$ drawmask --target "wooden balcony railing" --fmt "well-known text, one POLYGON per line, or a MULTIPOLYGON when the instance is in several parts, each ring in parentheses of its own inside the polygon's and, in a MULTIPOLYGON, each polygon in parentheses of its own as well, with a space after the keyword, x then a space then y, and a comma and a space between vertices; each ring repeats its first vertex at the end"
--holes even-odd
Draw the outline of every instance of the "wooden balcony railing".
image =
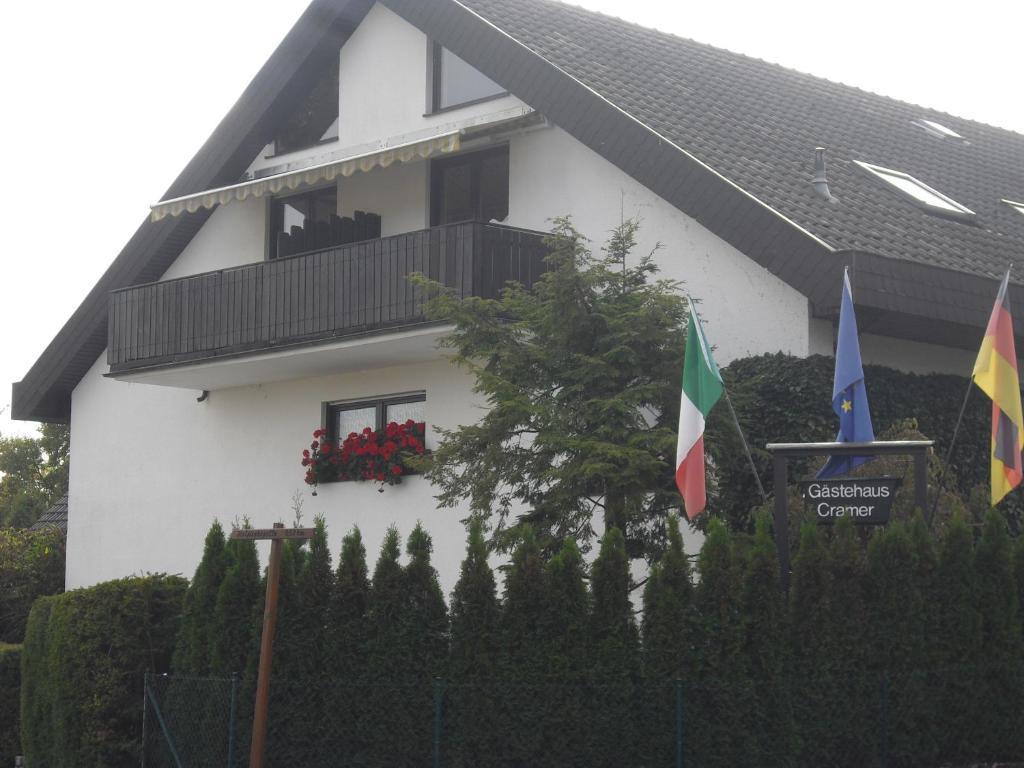
POLYGON ((495 297, 506 282, 515 279, 530 288, 542 271, 545 252, 541 233, 493 224, 465 223, 444 226, 302 254, 286 258, 117 290, 110 297, 108 332, 108 362, 113 372, 197 361, 331 339, 425 322, 423 291, 406 280, 411 273, 421 273, 453 289, 461 296, 495 297))

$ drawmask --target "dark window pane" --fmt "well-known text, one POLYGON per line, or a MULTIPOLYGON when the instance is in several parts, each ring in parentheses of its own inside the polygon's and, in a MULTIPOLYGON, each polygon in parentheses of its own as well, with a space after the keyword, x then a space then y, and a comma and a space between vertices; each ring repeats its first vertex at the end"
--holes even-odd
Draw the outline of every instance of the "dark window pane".
POLYGON ((335 56, 331 67, 316 84, 309 95, 300 105, 296 112, 292 114, 275 139, 275 153, 280 154, 314 145, 323 140, 337 137, 339 110, 339 58, 335 56))
POLYGON ((503 221, 508 217, 509 195, 509 156, 507 151, 493 154, 489 153, 482 159, 480 167, 480 207, 479 218, 483 221, 503 221))
POLYGON ((435 70, 438 79, 435 108, 440 109, 503 93, 505 89, 445 48, 437 48, 434 52, 440 51, 440 64, 435 70))
POLYGON ((503 221, 508 217, 509 183, 509 155, 507 146, 492 150, 482 151, 433 162, 432 171, 432 211, 431 222, 433 226, 472 220, 503 221))
POLYGON ((401 424, 410 419, 417 423, 425 422, 425 401, 420 400, 414 402, 390 403, 385 406, 384 423, 394 422, 401 424))
POLYGON ((335 420, 333 425, 333 436, 336 440, 343 441, 351 432, 360 433, 367 427, 376 429, 376 406, 363 406, 340 409, 335 413, 335 420))
POLYGON ((442 169, 440 209, 440 223, 452 223, 474 219, 476 206, 473 198, 472 187, 473 168, 471 164, 465 163, 458 165, 451 165, 442 169))

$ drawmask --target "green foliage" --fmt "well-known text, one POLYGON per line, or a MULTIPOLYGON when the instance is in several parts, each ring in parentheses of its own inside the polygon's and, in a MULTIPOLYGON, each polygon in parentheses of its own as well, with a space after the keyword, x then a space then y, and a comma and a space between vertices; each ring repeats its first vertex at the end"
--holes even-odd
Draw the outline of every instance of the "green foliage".
POLYGON ((451 598, 450 623, 451 630, 448 669, 448 678, 455 686, 449 699, 448 713, 459 725, 452 746, 457 762, 482 767, 496 765, 500 748, 500 711, 492 693, 486 687, 499 663, 500 635, 500 613, 495 578, 487 560, 488 554, 481 523, 478 519, 470 522, 466 556, 451 598))
MULTIPOLYGON (((986 667, 981 679, 976 681, 978 697, 984 703, 984 716, 1003 723, 1024 711, 1024 650, 1022 646, 1020 612, 1017 596, 1013 559, 1013 545, 1008 533, 1005 519, 997 510, 989 510, 976 551, 977 603, 981 618, 981 643, 986 667)), ((1024 737, 1019 728, 1013 733, 990 733, 981 735, 979 746, 990 760, 1007 760, 1024 754, 1024 737)))
POLYGON ((167 673, 180 622, 186 582, 179 577, 157 575, 117 580, 38 600, 30 614, 23 652, 22 681, 22 742, 28 766, 103 766, 107 768, 138 766, 140 759, 141 727, 140 706, 143 696, 143 677, 145 672, 167 673))
POLYGON ((761 766, 791 766, 795 743, 795 728, 787 679, 786 608, 779 580, 779 568, 774 541, 770 535, 768 517, 762 514, 756 521, 755 533, 747 561, 743 582, 741 611, 744 624, 744 659, 753 689, 752 715, 750 725, 753 748, 761 766))
MULTIPOLYGON (((762 448, 768 442, 808 442, 834 439, 838 423, 830 405, 835 359, 818 355, 802 358, 773 354, 737 359, 721 371, 767 490, 771 493, 771 456, 762 448)), ((911 418, 918 432, 936 441, 935 454, 945 456, 968 381, 963 377, 940 374, 912 374, 877 365, 865 365, 865 378, 876 435, 911 418)), ((717 492, 708 499, 711 513, 725 517, 734 529, 751 530, 751 508, 757 505, 758 495, 749 467, 726 409, 718 408, 710 413, 705 442, 717 468, 717 492)), ((969 402, 953 456, 947 482, 965 499, 975 487, 989 485, 990 401, 975 391, 969 402)), ((1020 531, 1024 498, 1018 488, 1001 505, 1015 529, 1020 531)), ((791 478, 808 469, 806 462, 792 462, 791 478)), ((937 459, 932 460, 930 487, 935 488, 937 459)), ((879 467, 877 460, 865 466, 865 472, 879 467)), ((909 496, 909 475, 901 495, 909 496)))
POLYGON ((743 653, 745 641, 744 620, 741 613, 743 564, 737 561, 732 535, 720 520, 711 520, 708 526, 706 539, 698 559, 700 579, 695 592, 695 602, 699 617, 698 656, 696 660, 697 687, 688 698, 693 748, 698 756, 698 764, 706 766, 735 766, 753 762, 753 735, 751 731, 751 714, 752 691, 747 664, 743 653))
POLYGON ((206 536, 201 560, 185 595, 180 634, 171 665, 175 674, 196 676, 208 674, 211 670, 210 655, 216 636, 211 634, 214 626, 214 617, 218 595, 225 575, 227 560, 225 549, 226 542, 222 526, 215 520, 206 536))
POLYGON ((678 516, 671 515, 667 525, 668 545, 658 562, 652 566, 643 596, 643 669, 646 680, 670 680, 686 676, 691 672, 686 662, 694 656, 693 595, 689 564, 683 548, 678 516))
POLYGON ((39 428, 40 437, 0 437, 0 522, 0 526, 24 528, 34 523, 40 514, 67 492, 69 465, 69 429, 67 425, 45 424, 39 428))
POLYGON ((238 539, 228 541, 224 550, 226 565, 225 573, 216 596, 210 636, 210 670, 215 674, 243 673, 254 651, 255 641, 259 634, 262 618, 258 610, 260 606, 261 586, 259 560, 255 541, 238 539))
MULTIPOLYGON (((540 686, 547 683, 549 626, 548 574, 537 542, 530 527, 526 526, 522 531, 519 544, 513 552, 510 566, 506 573, 502 619, 502 659, 500 667, 500 680, 506 690, 505 711, 516 716, 522 727, 511 734, 505 750, 509 760, 520 765, 528 765, 543 753, 545 719, 543 707, 538 705, 537 697, 531 694, 531 686, 540 686)), ((578 616, 578 609, 570 603, 574 616, 578 616)))
POLYGON ((830 693, 836 682, 832 664, 839 651, 832 623, 835 614, 831 602, 834 590, 832 559, 819 526, 806 524, 801 528, 799 546, 793 558, 790 594, 790 645, 794 667, 792 675, 793 689, 792 703, 801 747, 799 766, 813 766, 825 764, 835 752, 831 740, 831 724, 840 714, 833 709, 834 699, 830 693))
MULTIPOLYGON (((573 539, 565 539, 559 552, 547 564, 546 593, 542 612, 541 665, 544 673, 539 682, 551 688, 540 701, 535 693, 528 704, 542 723, 543 752, 534 754, 531 761, 536 761, 542 753, 556 765, 570 764, 591 742, 588 726, 596 712, 588 707, 581 696, 591 665, 588 659, 590 620, 590 597, 586 586, 584 565, 580 551, 573 539)), ((595 681, 595 689, 605 681, 595 681)), ((595 696, 595 690, 590 688, 590 696, 595 696)))
POLYGON ((976 736, 983 731, 982 710, 983 703, 975 690, 973 676, 957 673, 959 669, 972 667, 983 661, 981 614, 977 603, 978 590, 974 553, 973 535, 963 516, 956 514, 947 527, 941 545, 934 602, 936 610, 935 663, 939 669, 952 670, 951 674, 940 683, 935 707, 943 714, 943 721, 957 723, 961 727, 941 729, 938 735, 941 753, 958 764, 968 762, 972 756, 976 736))
POLYGON ((21 645, 0 643, 0 766, 10 766, 14 764, 15 757, 21 754, 20 727, 20 693, 21 645))
POLYGON ((634 758, 638 745, 638 714, 635 710, 636 683, 639 675, 638 654, 639 638, 630 597, 630 573, 624 538, 620 530, 613 527, 604 534, 598 556, 591 569, 592 606, 589 630, 589 671, 595 682, 592 698, 592 710, 589 718, 592 735, 590 742, 593 749, 611 764, 626 765, 634 758))
POLYGON ((561 540, 572 537, 585 546, 593 539, 592 515, 603 509, 605 528, 617 527, 625 532, 632 556, 660 548, 660 530, 666 511, 679 505, 672 481, 685 318, 684 303, 677 283, 654 279, 658 270, 651 256, 634 257, 637 221, 628 221, 613 230, 603 257, 594 257, 568 219, 557 219, 548 240, 547 271, 530 291, 510 283, 498 299, 459 298, 421 280, 439 293, 429 303, 430 316, 456 325, 443 343, 475 379, 475 391, 487 399, 488 410, 477 424, 442 432, 427 476, 442 489, 437 499, 445 506, 455 506, 467 498, 475 515, 497 516, 494 540, 502 550, 511 549, 520 533, 511 511, 520 504, 543 550, 549 555, 559 550, 561 540))
POLYGON ((25 624, 32 604, 40 596, 59 593, 64 589, 65 543, 63 532, 53 528, 35 531, 24 529, 0 528, 0 642, 14 643, 21 642, 25 633, 25 624))

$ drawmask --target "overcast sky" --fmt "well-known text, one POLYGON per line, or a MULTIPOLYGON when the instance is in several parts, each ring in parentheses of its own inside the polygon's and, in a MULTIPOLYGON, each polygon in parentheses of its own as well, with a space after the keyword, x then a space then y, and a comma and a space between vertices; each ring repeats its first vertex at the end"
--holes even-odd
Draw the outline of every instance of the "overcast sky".
MULTIPOLYGON (((5 116, 0 122, 0 144, 6 151, 1 208, 4 237, 0 252, 0 434, 32 433, 37 425, 9 420, 10 383, 21 379, 188 160, 193 155, 306 6, 305 0, 176 0, 173 4, 141 0, 101 0, 97 3, 58 0, 5 6, 0 51, 5 116)), ((844 3, 800 2, 679 2, 586 0, 582 6, 844 83, 1024 133, 1024 100, 1021 95, 1021 37, 1024 32, 1024 4, 983 0, 970 3, 900 1, 844 3)))

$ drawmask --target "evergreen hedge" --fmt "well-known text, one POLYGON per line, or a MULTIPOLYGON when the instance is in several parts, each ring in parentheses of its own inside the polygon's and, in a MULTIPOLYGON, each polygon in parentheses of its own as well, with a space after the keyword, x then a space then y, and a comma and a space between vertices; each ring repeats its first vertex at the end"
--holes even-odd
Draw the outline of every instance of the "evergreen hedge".
POLYGON ((48 768, 71 766, 115 768, 139 765, 140 757, 144 673, 167 673, 179 628, 186 580, 173 576, 153 575, 118 580, 37 600, 29 616, 23 652, 21 697, 22 743, 27 765, 48 768))
MULTIPOLYGON (((735 533, 714 519, 694 569, 684 553, 676 519, 668 521, 668 547, 645 584, 640 628, 631 605, 625 541, 615 528, 603 535, 599 554, 589 568, 571 538, 546 564, 529 527, 507 566, 501 599, 479 523, 471 524, 461 573, 447 612, 430 559, 431 541, 420 525, 409 535, 403 556, 399 531, 388 530, 371 580, 358 530, 345 536, 337 570, 332 572, 324 524, 308 546, 287 546, 283 566, 281 624, 275 655, 267 765, 352 763, 370 767, 425 764, 436 748, 444 766, 672 765, 680 748, 688 764, 706 766, 756 765, 781 768, 958 765, 1019 759, 1023 752, 1024 645, 1019 595, 1024 545, 1011 539, 1004 516, 994 510, 974 532, 961 513, 933 533, 919 517, 874 529, 856 528, 848 518, 831 527, 802 526, 788 596, 780 591, 776 554, 767 517, 756 518, 753 534, 735 533)), ((254 670, 259 624, 249 620, 252 637, 244 666, 254 670)), ((239 622, 256 615, 260 599, 249 591, 250 606, 235 606, 239 622)), ((251 707, 239 711, 239 744, 247 744, 251 707)), ((29 702, 25 716, 41 717, 51 702, 29 702)))
POLYGON ((20 700, 19 696, 21 656, 21 646, 17 645, 0 643, 0 766, 12 766, 16 756, 21 754, 20 725, 20 700))
MULTIPOLYGON (((721 371, 768 493, 773 493, 771 456, 763 449, 767 443, 828 441, 834 439, 838 423, 830 405, 835 359, 820 355, 798 358, 779 353, 735 360, 721 371)), ((969 380, 965 377, 942 374, 912 374, 877 365, 864 365, 865 379, 875 433, 877 437, 894 425, 912 420, 923 435, 935 441, 935 452, 944 458, 969 380)), ((726 518, 734 529, 752 530, 751 508, 758 505, 758 491, 727 409, 721 406, 712 410, 707 426, 706 443, 717 468, 717 484, 708 502, 713 514, 726 518)), ((980 391, 973 391, 970 398, 951 461, 949 481, 964 500, 981 487, 988 493, 991 404, 980 391)), ((1000 505, 1015 532, 1021 531, 1024 496, 1018 487, 1000 505)), ((791 478, 807 464, 792 462, 791 478)))

